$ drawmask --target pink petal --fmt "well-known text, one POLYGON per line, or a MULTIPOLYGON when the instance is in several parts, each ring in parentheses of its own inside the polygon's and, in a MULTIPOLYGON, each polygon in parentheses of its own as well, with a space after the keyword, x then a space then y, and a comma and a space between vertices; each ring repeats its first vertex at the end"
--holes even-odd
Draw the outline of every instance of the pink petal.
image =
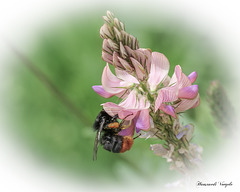
POLYGON ((178 86, 180 90, 181 88, 190 86, 192 84, 188 77, 183 73, 182 73, 180 82, 178 82, 178 86))
POLYGON ((128 94, 129 96, 130 91, 128 90, 124 90, 124 91, 117 94, 114 96, 120 97, 118 98, 123 99, 127 98, 128 94))
POLYGON ((182 75, 183 73, 180 65, 176 65, 178 66, 175 66, 175 73, 178 81, 180 81, 182 77, 182 75))
POLYGON ((175 68, 177 78, 178 82, 177 82, 179 90, 180 89, 184 87, 187 87, 191 85, 192 85, 191 81, 189 80, 187 76, 183 73, 181 68, 178 64, 175 68))
POLYGON ((175 68, 175 71, 171 80, 169 84, 169 86, 176 85, 180 88, 179 89, 183 88, 184 87, 190 86, 192 84, 188 77, 183 73, 181 68, 178 64, 175 68))
POLYGON ((103 104, 102 105, 104 110, 111 116, 113 116, 119 113, 119 110, 120 112, 123 108, 114 103, 110 102, 108 102, 103 104))
POLYGON ((134 66, 136 73, 136 74, 138 78, 138 79, 143 80, 144 76, 145 76, 145 72, 143 67, 136 59, 132 58, 130 58, 132 62, 132 63, 134 66))
POLYGON ((124 108, 125 109, 136 109, 137 99, 137 94, 135 90, 132 90, 126 99, 122 101, 119 105, 120 106, 124 108))
POLYGON ((146 131, 150 129, 150 121, 149 110, 147 109, 143 109, 145 110, 141 110, 139 115, 136 121, 136 130, 137 134, 140 130, 142 130, 146 131))
POLYGON ((139 81, 134 77, 125 71, 120 69, 115 68, 116 76, 120 79, 124 81, 133 83, 138 84, 139 84, 139 81))
POLYGON ((170 105, 161 104, 163 105, 160 106, 160 110, 161 110, 165 113, 172 116, 172 117, 176 118, 176 116, 174 108, 170 105))
POLYGON ((196 102, 191 108, 195 108, 199 106, 200 102, 200 95, 198 93, 197 98, 198 98, 196 102))
POLYGON ((177 86, 174 86, 170 87, 166 87, 160 90, 161 93, 162 91, 163 97, 163 102, 172 102, 178 99, 178 95, 177 97, 178 92, 178 88, 177 86))
POLYGON ((137 115, 139 111, 138 109, 122 109, 122 110, 118 112, 118 115, 120 119, 128 120, 132 120, 137 115))
POLYGON ((179 82, 181 78, 182 70, 180 66, 178 64, 176 67, 175 65, 175 70, 173 75, 169 83, 169 86, 172 86, 178 84, 178 82, 179 82))
POLYGON ((163 94, 160 89, 160 93, 159 91, 155 104, 155 112, 158 110, 163 101, 163 94))
POLYGON ((138 98, 137 99, 136 108, 140 110, 143 109, 148 109, 150 107, 150 103, 147 98, 146 96, 139 95, 137 96, 138 98))
POLYGON ((163 82, 163 86, 166 87, 169 85, 171 79, 168 75, 164 80, 163 82))
MULTIPOLYGON (((133 120, 132 121, 129 127, 125 129, 122 129, 118 134, 118 135, 125 136, 131 136, 131 138, 134 134, 135 126, 135 124, 133 120)), ((130 122, 129 121, 125 121, 123 124, 123 126, 127 126, 130 122)))
POLYGON ((197 77, 197 72, 193 71, 195 72, 192 72, 192 73, 188 75, 188 77, 191 83, 194 83, 196 81, 197 77))
POLYGON ((103 89, 109 93, 113 94, 117 94, 121 92, 126 89, 120 88, 126 86, 128 85, 121 80, 116 77, 111 71, 108 65, 109 64, 107 64, 104 69, 103 71, 102 78, 102 83, 103 89))
POLYGON ((155 112, 156 112, 163 102, 172 102, 177 100, 178 98, 178 88, 175 84, 175 86, 162 88, 159 92, 158 96, 155 103, 155 112))
POLYGON ((192 86, 185 87, 179 90, 178 98, 179 96, 179 98, 188 99, 193 99, 197 96, 198 92, 198 85, 190 85, 192 86))
POLYGON ((93 89, 96 93, 105 98, 109 98, 115 95, 110 93, 109 93, 105 91, 101 85, 95 85, 97 86, 92 86, 93 89))
POLYGON ((189 99, 182 99, 182 101, 181 101, 177 104, 175 105, 175 109, 176 113, 183 112, 195 106, 195 104, 198 102, 199 98, 199 94, 197 97, 191 100, 189 99))
POLYGON ((155 91, 159 83, 161 83, 167 76, 169 69, 169 62, 167 58, 162 53, 154 52, 153 51, 151 61, 151 65, 149 77, 148 82, 151 91, 155 91))

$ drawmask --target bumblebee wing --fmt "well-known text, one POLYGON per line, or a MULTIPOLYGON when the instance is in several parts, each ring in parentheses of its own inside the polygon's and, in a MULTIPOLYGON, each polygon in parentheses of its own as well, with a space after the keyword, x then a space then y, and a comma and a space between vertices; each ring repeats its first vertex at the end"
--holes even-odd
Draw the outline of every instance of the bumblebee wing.
POLYGON ((93 154, 93 160, 97 160, 97 153, 98 149, 101 136, 101 131, 102 133, 103 126, 105 122, 105 119, 103 119, 103 120, 100 124, 100 126, 97 133, 95 140, 93 154))

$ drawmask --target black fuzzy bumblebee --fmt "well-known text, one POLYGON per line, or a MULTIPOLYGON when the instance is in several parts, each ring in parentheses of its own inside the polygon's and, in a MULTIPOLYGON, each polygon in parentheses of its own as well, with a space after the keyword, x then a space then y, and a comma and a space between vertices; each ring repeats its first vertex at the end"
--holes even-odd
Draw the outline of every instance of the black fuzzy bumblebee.
POLYGON ((113 116, 114 117, 111 116, 103 110, 98 114, 98 115, 93 126, 94 130, 98 132, 97 133, 95 140, 93 156, 93 160, 97 160, 97 151, 99 146, 99 142, 103 147, 104 149, 114 153, 122 153, 128 150, 130 150, 133 144, 133 138, 130 136, 122 136, 117 134, 123 129, 123 124, 124 120, 120 123, 117 121, 118 117, 117 115, 113 116))

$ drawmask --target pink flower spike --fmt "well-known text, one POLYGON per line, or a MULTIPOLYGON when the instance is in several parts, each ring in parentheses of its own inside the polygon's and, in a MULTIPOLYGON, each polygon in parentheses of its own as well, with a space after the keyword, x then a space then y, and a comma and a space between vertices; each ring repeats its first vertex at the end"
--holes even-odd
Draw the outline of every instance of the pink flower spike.
POLYGON ((149 75, 148 82, 151 91, 155 91, 159 83, 160 83, 167 77, 169 69, 169 62, 165 55, 161 54, 163 53, 154 52, 152 53, 151 64, 150 73, 149 75))
POLYGON ((176 118, 176 116, 174 108, 170 105, 161 104, 163 105, 160 106, 160 110, 161 110, 165 113, 172 116, 172 117, 176 118))
POLYGON ((109 98, 115 95, 110 93, 109 93, 105 91, 101 85, 96 85, 91 87, 93 88, 93 89, 96 93, 105 98, 109 98))
POLYGON ((197 77, 197 72, 193 71, 195 72, 192 72, 192 73, 188 75, 188 77, 191 83, 194 83, 196 81, 197 77))
POLYGON ((141 110, 139 115, 136 121, 136 130, 137 134, 140 130, 142 130, 146 131, 150 129, 150 121, 149 110, 147 109, 143 109, 145 110, 141 110))
POLYGON ((188 99, 193 99, 197 96, 198 92, 198 85, 190 85, 192 86, 185 87, 179 90, 179 98, 188 99))

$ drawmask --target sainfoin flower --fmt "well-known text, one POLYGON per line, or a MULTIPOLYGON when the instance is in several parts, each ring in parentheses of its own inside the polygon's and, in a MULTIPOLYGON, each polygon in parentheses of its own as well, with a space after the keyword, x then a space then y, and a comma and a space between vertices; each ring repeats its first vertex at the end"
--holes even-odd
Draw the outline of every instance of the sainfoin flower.
POLYGON ((97 86, 93 86, 94 91, 98 93, 101 96, 108 98, 114 96, 114 95, 123 99, 119 104, 109 102, 102 104, 105 111, 112 116, 118 114, 120 119, 124 119, 129 121, 132 120, 135 125, 136 131, 147 130, 150 128, 150 119, 149 112, 159 110, 176 118, 176 113, 185 111, 190 108, 196 107, 199 102, 198 85, 191 85, 196 79, 196 73, 194 72, 188 77, 183 73, 180 66, 176 66, 175 72, 170 80, 168 76, 169 68, 169 61, 164 54, 156 52, 152 52, 149 59, 150 61, 149 66, 140 72, 144 75, 139 75, 139 65, 134 65, 136 70, 131 74, 122 69, 115 68, 116 75, 113 74, 110 69, 108 63, 104 68, 102 76, 102 85, 97 86))
POLYGON ((198 165, 198 160, 201 161, 201 150, 195 150, 199 147, 190 143, 194 130, 194 126, 190 124, 184 126, 180 123, 178 114, 190 109, 198 106, 200 102, 200 98, 198 90, 198 85, 193 84, 197 78, 197 73, 194 71, 188 76, 183 73, 180 66, 176 64, 173 76, 168 76, 170 65, 168 59, 164 54, 157 52, 153 52, 149 49, 139 48, 139 44, 137 38, 127 33, 124 24, 117 19, 111 12, 107 12, 107 16, 104 16, 105 23, 100 30, 100 35, 103 40, 102 51, 102 59, 107 62, 102 74, 101 85, 96 85, 92 87, 96 93, 105 98, 109 98, 114 96, 118 97, 117 103, 107 102, 102 104, 104 111, 113 117, 117 115, 118 118, 123 120, 123 127, 117 135, 133 137, 134 133, 139 133, 141 130, 142 137, 149 138, 158 138, 163 141, 163 144, 152 145, 151 149, 157 155, 167 159, 171 163, 171 167, 181 172, 184 172, 193 166, 198 165), (113 73, 108 65, 112 65, 113 73))
POLYGON ((192 72, 188 77, 183 73, 181 68, 178 64, 175 68, 175 71, 168 85, 160 90, 157 97, 155 105, 155 111, 159 109, 172 116, 176 118, 175 113, 183 112, 191 108, 195 108, 199 105, 200 99, 198 91, 198 85, 192 85, 195 81, 197 77, 197 73, 196 72, 192 72), (167 103, 174 103, 171 105, 165 103, 167 103))

